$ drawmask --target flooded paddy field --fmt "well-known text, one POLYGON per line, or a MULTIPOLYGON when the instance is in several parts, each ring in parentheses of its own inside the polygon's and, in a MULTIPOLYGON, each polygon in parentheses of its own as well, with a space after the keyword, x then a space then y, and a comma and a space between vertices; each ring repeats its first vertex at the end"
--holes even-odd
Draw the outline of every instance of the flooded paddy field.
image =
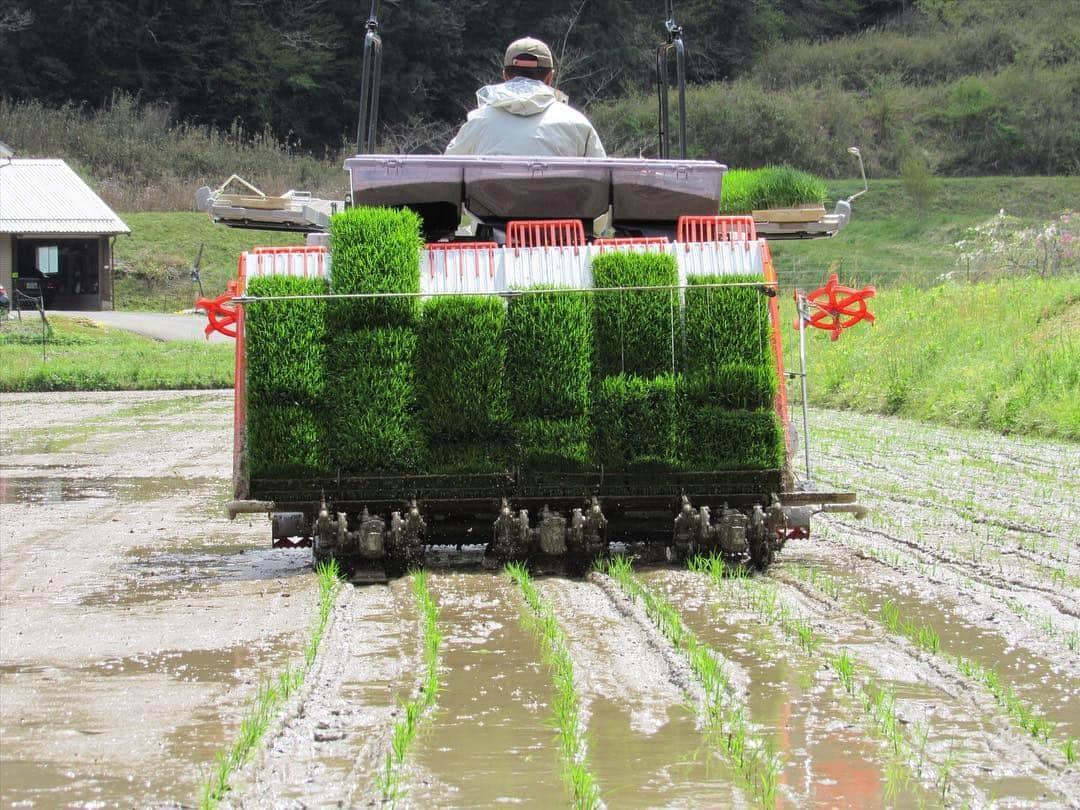
MULTIPOLYGON (((628 582, 598 571, 583 579, 534 575, 527 586, 476 565, 432 567, 424 585, 435 612, 420 599, 413 577, 338 591, 326 631, 303 684, 275 710, 251 755, 236 770, 222 804, 237 807, 395 806, 822 807, 1080 807, 1080 448, 836 412, 817 412, 814 423, 815 475, 822 484, 856 490, 871 511, 867 519, 818 515, 811 539, 790 542, 767 573, 639 564, 628 582)), ((302 660, 320 602, 307 550, 271 550, 264 519, 225 520, 231 468, 231 395, 225 392, 4 395, 0 495, 0 800, 3 806, 197 806, 218 754, 229 749, 262 686, 302 660)))

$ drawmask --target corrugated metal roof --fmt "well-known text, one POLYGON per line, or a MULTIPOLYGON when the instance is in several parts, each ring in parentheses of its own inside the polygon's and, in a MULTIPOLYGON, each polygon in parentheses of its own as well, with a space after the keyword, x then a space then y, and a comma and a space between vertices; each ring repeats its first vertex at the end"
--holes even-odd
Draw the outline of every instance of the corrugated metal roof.
POLYGON ((126 225, 63 160, 16 158, 9 160, 0 160, 0 233, 32 234, 36 233, 75 234, 108 234, 131 233, 126 225))

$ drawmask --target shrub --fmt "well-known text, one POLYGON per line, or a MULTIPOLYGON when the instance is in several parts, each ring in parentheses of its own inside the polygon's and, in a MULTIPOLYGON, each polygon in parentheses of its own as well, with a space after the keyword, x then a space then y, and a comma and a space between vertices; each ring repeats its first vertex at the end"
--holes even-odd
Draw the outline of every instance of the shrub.
POLYGON ((603 378, 598 386, 594 408, 594 426, 598 460, 604 467, 615 470, 639 467, 674 467, 678 465, 681 430, 679 423, 678 392, 681 380, 677 375, 667 374, 652 378, 621 374, 603 378))
POLYGON ((326 433, 316 408, 293 405, 280 405, 261 402, 247 410, 247 454, 250 477, 256 478, 320 476, 326 474, 328 469, 326 433))
MULTIPOLYGON (((326 300, 299 301, 290 300, 277 302, 255 302, 245 305, 245 334, 247 358, 249 402, 290 402, 296 400, 316 404, 324 395, 325 377, 326 300)), ((246 293, 252 296, 315 295, 327 293, 325 280, 282 276, 251 278, 246 284, 246 293)))
POLYGON ((804 204, 823 203, 827 200, 827 188, 823 181, 803 171, 785 165, 746 170, 733 170, 726 172, 723 178, 720 212, 724 214, 749 214, 753 210, 794 207, 804 204))
POLYGON ((782 429, 776 413, 770 409, 748 410, 731 410, 713 405, 695 405, 684 408, 685 431, 683 454, 686 467, 696 470, 773 470, 783 466, 786 451, 782 429))
MULTIPOLYGON (((596 346, 594 372, 599 377, 621 374, 649 376, 673 371, 672 342, 678 339, 679 304, 677 291, 618 291, 596 293, 593 302, 596 346)), ((627 286, 657 286, 678 284, 678 268, 672 256, 653 254, 612 254, 600 255, 592 263, 594 286, 598 288, 615 288, 627 286)))
POLYGON ((505 307, 500 298, 476 296, 435 297, 424 305, 419 331, 417 376, 418 398, 424 429, 429 437, 456 440, 480 438, 486 441, 507 435, 510 415, 506 374, 505 307))
MULTIPOLYGON (((409 209, 363 208, 348 209, 333 216, 330 225, 330 248, 332 259, 332 291, 336 294, 395 292, 418 293, 420 289, 419 274, 419 252, 422 247, 419 218, 409 209)), ((419 312, 419 299, 414 297, 401 298, 344 300, 334 302, 330 312, 336 329, 414 325, 419 312)))
POLYGON ((572 418, 568 419, 523 419, 515 424, 519 450, 518 457, 519 463, 526 471, 549 470, 575 471, 587 467, 591 462, 590 443, 590 426, 587 418, 572 418))
POLYGON ((335 335, 330 341, 328 366, 333 385, 328 407, 333 460, 338 468, 347 473, 406 471, 416 468, 422 439, 415 419, 414 368, 416 337, 412 331, 404 328, 386 328, 335 335))
POLYGON ((511 299, 507 313, 508 377, 513 394, 511 406, 516 416, 558 419, 583 415, 588 412, 592 337, 592 316, 589 296, 581 293, 554 293, 519 295, 511 299))

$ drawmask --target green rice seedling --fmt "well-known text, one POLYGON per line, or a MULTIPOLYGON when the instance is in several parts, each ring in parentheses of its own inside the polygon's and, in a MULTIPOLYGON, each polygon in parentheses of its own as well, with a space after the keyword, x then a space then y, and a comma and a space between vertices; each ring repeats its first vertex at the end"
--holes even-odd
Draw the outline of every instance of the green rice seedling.
POLYGON ((1067 764, 1071 765, 1075 763, 1077 759, 1077 751, 1076 738, 1070 736, 1065 741, 1062 747, 1063 752, 1065 756, 1067 764))
POLYGON ((881 610, 882 620, 886 627, 892 632, 897 632, 900 625, 899 612, 899 608, 893 600, 889 599, 883 603, 881 610))
POLYGON ((854 662, 846 648, 833 658, 833 666, 845 689, 850 693, 854 693, 854 662))
MULTIPOLYGON (((589 411, 593 334, 591 298, 584 293, 564 292, 518 294, 510 299, 507 315, 507 375, 512 396, 511 405, 515 418, 538 418, 550 420, 570 419, 586 415, 589 411)), ((549 289, 540 285, 529 290, 549 289)))
POLYGON ((562 471, 576 471, 588 468, 591 462, 591 425, 588 419, 581 417, 569 419, 548 419, 534 418, 516 420, 514 425, 518 450, 517 456, 519 465, 526 471, 557 470, 562 471))
POLYGON ((246 428, 247 464, 252 479, 295 476, 323 476, 329 471, 329 465, 325 424, 314 407, 262 403, 255 407, 249 407, 246 428))
POLYGON ((301 686, 312 665, 329 621, 330 612, 341 587, 340 570, 335 559, 317 566, 316 571, 319 582, 319 603, 317 616, 304 653, 304 664, 294 669, 290 663, 279 676, 276 685, 272 680, 262 683, 253 702, 241 720, 237 737, 228 752, 216 752, 213 770, 201 788, 199 805, 202 810, 212 810, 217 807, 231 789, 230 781, 234 773, 250 761, 276 713, 280 710, 292 692, 301 686))
POLYGON ((826 201, 828 193, 825 182, 809 174, 786 165, 747 170, 730 170, 723 176, 720 214, 749 214, 755 210, 794 207, 805 204, 820 204, 826 201))
MULTIPOLYGON (((326 378, 325 358, 326 324, 326 300, 312 300, 258 301, 246 304, 244 316, 249 410, 265 403, 287 403, 296 401, 316 405, 324 397, 326 378)), ((328 288, 324 279, 283 276, 254 277, 247 282, 246 293, 251 296, 264 297, 327 294, 328 288)))
POLYGON ((778 378, 775 367, 771 363, 756 365, 748 363, 718 363, 708 372, 686 377, 685 396, 688 401, 695 404, 708 404, 733 409, 757 409, 772 406, 778 389, 778 378))
MULTIPOLYGON (((681 343, 678 291, 640 291, 614 290, 595 293, 593 299, 596 350, 593 371, 594 377, 599 378, 621 374, 648 376, 674 372, 676 368, 676 352, 681 343)), ((611 253, 598 256, 592 263, 594 286, 598 288, 616 288, 630 286, 673 286, 678 284, 678 271, 676 261, 668 255, 611 253)))
POLYGON ((424 305, 418 334, 417 387, 419 409, 427 435, 433 440, 457 440, 480 439, 486 442, 509 435, 510 412, 509 391, 505 379, 507 345, 505 340, 506 308, 500 298, 477 296, 449 296, 432 299, 424 305))
POLYGON ((606 468, 615 470, 654 467, 669 468, 678 466, 682 432, 679 420, 678 393, 682 378, 669 374, 649 378, 620 374, 601 379, 596 395, 593 420, 598 459, 606 468))
POLYGON ((586 741, 580 715, 580 700, 575 686, 573 665, 566 639, 550 605, 540 594, 523 564, 508 564, 505 569, 506 574, 519 588, 530 612, 522 618, 533 630, 541 642, 544 662, 552 678, 554 689, 552 708, 563 767, 563 776, 571 795, 573 806, 585 810, 601 806, 599 788, 589 768, 586 741))
MULTIPOLYGON (((420 293, 419 252, 422 247, 419 218, 408 209, 366 208, 346 209, 330 218, 330 249, 333 266, 331 290, 335 294, 398 293, 420 293)), ((335 331, 380 327, 413 326, 419 314, 419 300, 416 296, 374 299, 349 299, 333 301, 329 311, 335 331)))
POLYGON ((770 409, 750 410, 729 410, 713 405, 695 405, 684 402, 682 422, 685 426, 682 452, 684 465, 692 469, 719 470, 777 470, 782 468, 786 454, 783 432, 777 414, 770 409))
POLYGON ((429 590, 426 571, 415 570, 410 573, 415 601, 420 617, 424 658, 424 667, 418 692, 411 699, 402 703, 400 717, 392 729, 391 744, 383 770, 375 775, 375 785, 381 794, 384 801, 394 801, 402 795, 400 770, 418 733, 423 718, 436 701, 439 688, 440 653, 442 636, 438 626, 439 608, 429 590))
POLYGON ((422 437, 414 416, 415 404, 414 360, 417 340, 412 330, 401 328, 386 328, 336 334, 330 341, 329 364, 336 391, 327 407, 334 466, 345 473, 407 471, 415 468, 419 460, 422 437))

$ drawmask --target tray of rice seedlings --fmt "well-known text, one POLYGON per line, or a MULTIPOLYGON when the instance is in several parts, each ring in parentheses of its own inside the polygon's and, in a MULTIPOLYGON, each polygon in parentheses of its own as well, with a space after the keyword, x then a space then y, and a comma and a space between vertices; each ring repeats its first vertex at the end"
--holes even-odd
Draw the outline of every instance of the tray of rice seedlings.
MULTIPOLYGON (((245 320, 247 369, 246 406, 248 416, 246 442, 248 470, 253 479, 323 474, 328 468, 324 427, 320 415, 326 382, 326 336, 325 301, 315 300, 256 301, 248 305, 245 320)), ((273 276, 248 280, 246 294, 255 297, 269 297, 326 294, 326 282, 320 279, 273 276)))
POLYGON ((317 408, 293 404, 279 404, 265 402, 247 410, 247 464, 251 479, 287 478, 326 475, 331 466, 328 458, 326 430, 317 408))
POLYGON ((668 373, 650 377, 621 374, 602 378, 597 388, 594 406, 594 425, 597 454, 604 467, 613 470, 677 469, 679 465, 679 452, 682 441, 679 401, 680 376, 668 373))
POLYGON ((775 411, 770 408, 752 410, 732 409, 717 405, 683 403, 682 419, 686 429, 683 435, 682 460, 688 470, 779 470, 784 463, 786 449, 780 421, 775 411))
POLYGON ((648 376, 673 372, 675 348, 679 341, 679 296, 676 290, 635 290, 617 289, 628 287, 653 287, 678 284, 678 268, 674 258, 664 254, 634 254, 612 253, 599 256, 592 263, 593 283, 599 290, 593 299, 595 353, 593 373, 596 379, 621 374, 648 376))
POLYGON ((430 473, 496 472, 506 467, 497 465, 510 441, 510 394, 506 380, 506 306, 499 297, 463 296, 434 297, 424 305, 419 325, 416 375, 418 414, 431 452, 424 467, 430 473), (459 450, 449 455, 444 445, 455 445, 459 450))
POLYGON ((512 395, 511 404, 519 464, 527 471, 583 469, 589 465, 591 428, 588 418, 590 402, 590 384, 593 323, 590 297, 582 292, 547 292, 551 287, 538 286, 510 299, 507 317, 507 377, 512 395))
POLYGON ((328 371, 333 383, 332 395, 328 396, 326 411, 332 443, 331 456, 336 470, 347 475, 413 471, 419 462, 422 441, 416 419, 414 365, 417 338, 413 330, 396 327, 340 333, 331 337, 328 352, 328 371))
POLYGON ((777 393, 778 383, 771 341, 768 299, 759 285, 761 276, 690 276, 686 280, 689 286, 685 293, 685 352, 683 370, 686 378, 685 395, 693 402, 709 403, 744 409, 769 407, 777 393), (750 284, 755 286, 706 286, 715 284, 729 285, 750 284))
POLYGON ((824 204, 827 199, 827 189, 824 181, 800 170, 785 165, 746 170, 729 170, 724 176, 719 213, 727 214, 752 215, 757 222, 816 222, 825 216, 824 204))
MULTIPOLYGON (((333 216, 330 223, 330 251, 333 265, 332 292, 336 295, 395 292, 416 293, 420 292, 419 257, 422 246, 420 218, 408 209, 362 208, 348 209, 333 216)), ((331 325, 337 331, 362 328, 390 326, 413 326, 418 318, 420 305, 417 297, 335 300, 330 309, 331 325)))

